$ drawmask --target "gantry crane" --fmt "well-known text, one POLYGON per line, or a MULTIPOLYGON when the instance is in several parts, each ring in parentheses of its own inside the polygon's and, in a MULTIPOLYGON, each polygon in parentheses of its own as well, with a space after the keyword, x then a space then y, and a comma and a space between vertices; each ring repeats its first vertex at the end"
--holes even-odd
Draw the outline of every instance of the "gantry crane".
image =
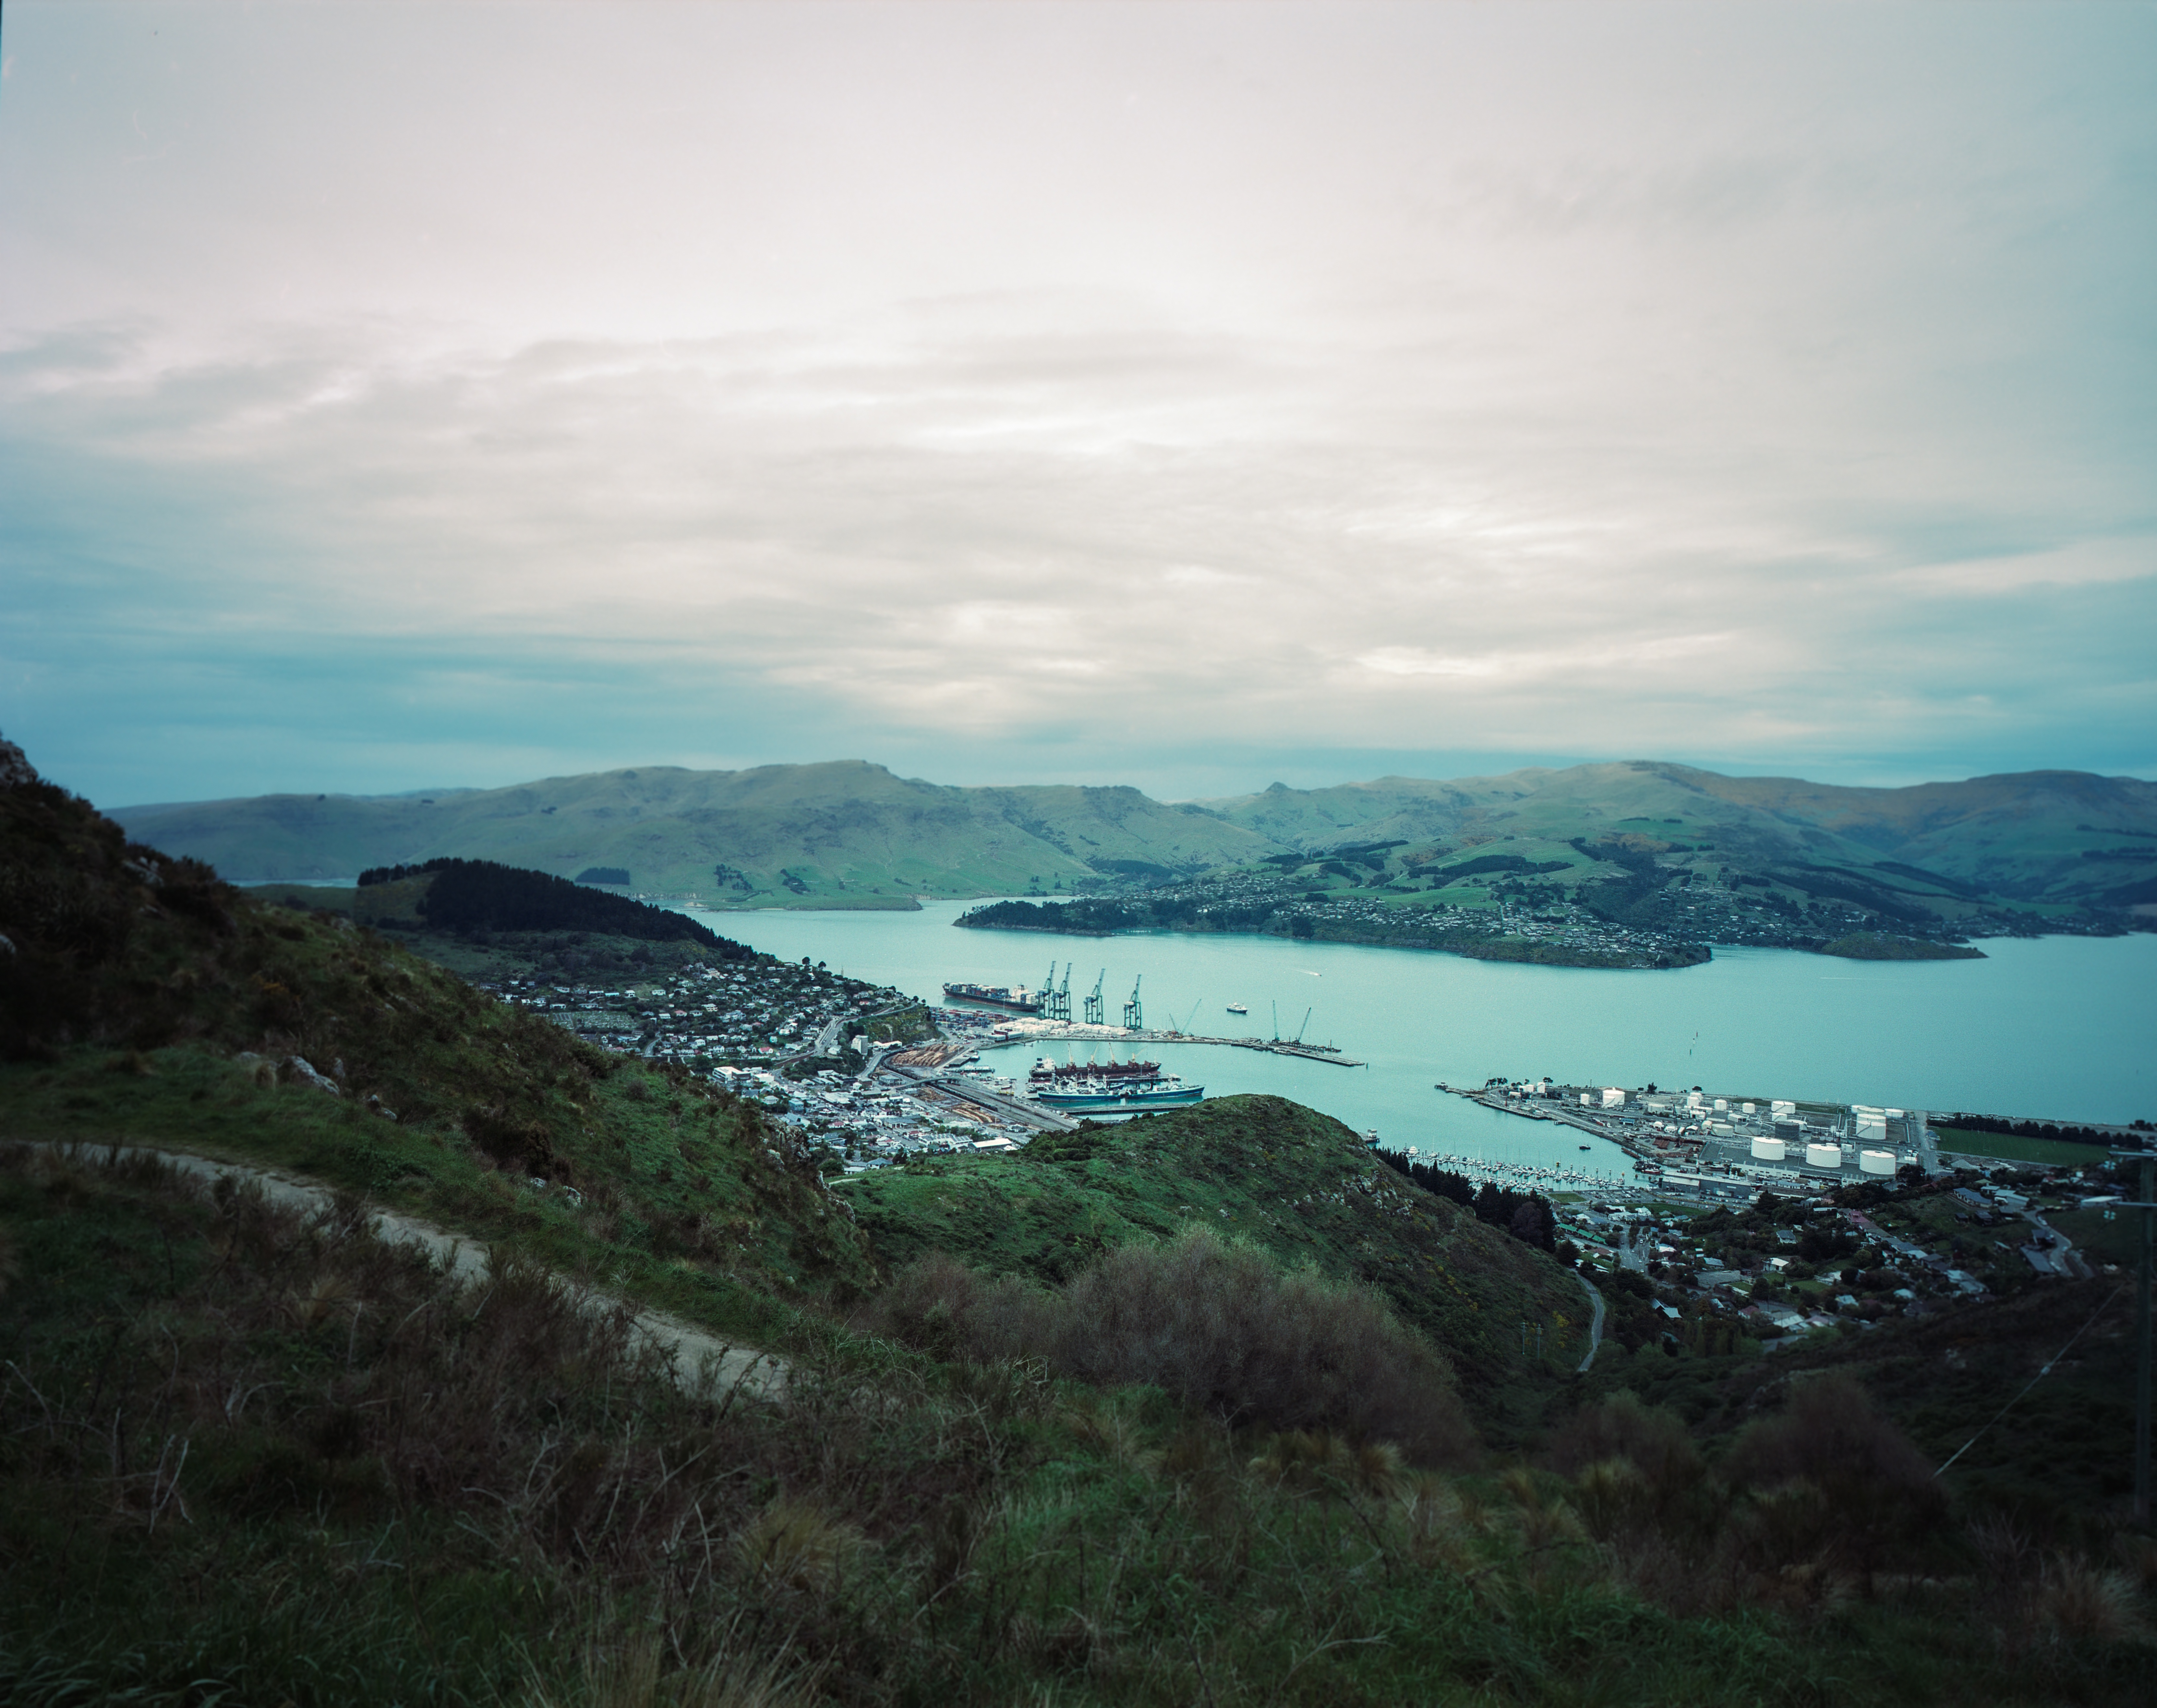
POLYGON ((1052 1021, 1069 1019, 1068 965, 1063 988, 1059 991, 1057 985, 1055 964, 1053 960, 1040 993, 1040 1013, 1043 1019, 1052 1021))

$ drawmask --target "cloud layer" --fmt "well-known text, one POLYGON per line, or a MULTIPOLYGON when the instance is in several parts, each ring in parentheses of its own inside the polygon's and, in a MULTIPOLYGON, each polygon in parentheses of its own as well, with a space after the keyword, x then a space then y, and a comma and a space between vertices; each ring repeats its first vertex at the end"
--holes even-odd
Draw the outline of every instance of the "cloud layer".
POLYGON ((1199 794, 1371 761, 1653 754, 1867 780, 2053 764, 2150 770, 2153 539, 2153 173, 2152 11, 1206 7, 10 10, 0 146, 0 265, 13 280, 0 381, 0 579, 13 616, 0 653, 0 718, 104 799, 493 781, 605 764, 867 756, 950 780, 1078 776, 1199 794))

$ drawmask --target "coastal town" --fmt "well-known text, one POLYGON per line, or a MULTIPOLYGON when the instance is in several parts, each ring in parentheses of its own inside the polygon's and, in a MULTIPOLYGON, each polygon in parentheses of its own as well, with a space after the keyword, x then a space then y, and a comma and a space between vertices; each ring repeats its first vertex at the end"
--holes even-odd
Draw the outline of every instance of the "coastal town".
POLYGON ((929 1012, 903 993, 808 965, 764 959, 692 967, 665 983, 604 987, 553 983, 536 976, 512 979, 492 988, 506 1000, 538 1012, 595 1044, 683 1066, 755 1102, 826 1151, 841 1169, 862 1170, 916 1153, 1011 1148, 1043 1127, 1066 1127, 1070 1122, 1014 1101, 1010 1081, 965 1063, 968 1049, 935 1039, 929 1012))
POLYGON ((1493 1078, 1477 1088, 1441 1087, 1495 1111, 1568 1126, 1619 1144, 1632 1158, 1633 1179, 1592 1183, 1582 1171, 1509 1169, 1459 1156, 1428 1158, 1430 1165, 1533 1190, 1538 1174, 1575 1259, 1665 1320, 1658 1333, 1695 1344, 1718 1323, 1771 1345, 1789 1335, 1873 1324, 1889 1316, 1917 1317, 2040 1281, 2118 1273, 2124 1254, 2118 1205, 2124 1199, 2104 1149, 2079 1146, 2087 1161, 2037 1165, 1955 1149, 1984 1135, 1939 1129, 1925 1110, 1719 1095, 1696 1087, 1681 1091, 1493 1078))
MULTIPOLYGON (((1433 1088, 1517 1118, 1564 1127, 1619 1148, 1628 1165, 1615 1174, 1592 1157, 1574 1166, 1501 1160, 1399 1145, 1398 1158, 1465 1182, 1534 1197, 1548 1204, 1562 1256, 1594 1281, 1627 1342, 1723 1349, 1918 1316, 2052 1277, 2086 1278, 2118 1268, 2117 1189, 2107 1180, 2103 1151, 2090 1149, 2087 1165, 2037 1164, 1958 1149, 1977 1140, 1915 1108, 1495 1076, 1480 1086, 1433 1088)), ((679 1064, 759 1106, 794 1131, 834 1179, 930 1155, 1013 1153, 1041 1131, 1069 1131, 1077 1122, 1049 1093, 1082 1066, 999 1071, 981 1053, 1063 1037, 1105 1045, 1120 1086, 1167 1079, 1136 1054, 1147 1041, 1201 1042, 1181 1032, 1063 1022, 960 1004, 930 1008, 900 992, 810 965, 760 958, 689 968, 658 982, 598 987, 527 977, 504 981, 498 993, 605 1047, 679 1064)), ((1515 929, 1564 928, 1564 920, 1503 914, 1515 929)))

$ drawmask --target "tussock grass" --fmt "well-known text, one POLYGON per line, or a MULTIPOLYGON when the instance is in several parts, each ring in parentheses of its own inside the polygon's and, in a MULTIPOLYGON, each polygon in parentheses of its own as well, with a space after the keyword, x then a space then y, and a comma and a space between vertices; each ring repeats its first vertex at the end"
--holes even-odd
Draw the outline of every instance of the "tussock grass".
POLYGON ((1390 1442, 1425 1463, 1466 1463, 1475 1442, 1449 1367, 1428 1342, 1403 1328, 1379 1297, 1306 1269, 1285 1272, 1263 1250, 1197 1228, 1161 1245, 1131 1245, 1105 1253, 1059 1288, 1044 1289, 1011 1277, 985 1281, 940 1253, 903 1272, 878 1300, 868 1318, 924 1349, 986 1361, 1037 1356, 1053 1372, 1100 1386, 1151 1385, 1230 1425, 1341 1431, 1359 1440, 1390 1442))
MULTIPOLYGON (((301 1217, 245 1190, 209 1191, 149 1160, 0 1149, 0 1221, 17 1243, 19 1270, 0 1329, 0 1700, 531 1704, 1073 1703, 1904 1702, 1984 1689, 1991 1701, 2128 1700, 2150 1677, 2138 1636, 2146 1595, 2129 1564, 2040 1557, 1994 1572, 2016 1641, 1990 1636, 1995 1604, 1905 1584, 1892 1595, 1756 1598, 1683 1613, 1635 1580, 1625 1537, 1723 1533, 1780 1485, 1720 1482, 1722 1508, 1612 1528, 1589 1511, 1595 1466, 1681 1484, 1688 1463, 1661 1420, 1613 1414, 1580 1429, 1584 1468, 1485 1475, 1434 1469, 1348 1427, 1270 1425, 1146 1382, 1103 1386, 1058 1375, 1046 1356, 933 1359, 875 1341, 798 1361, 783 1409, 683 1391, 641 1356, 620 1319, 518 1259, 461 1282, 368 1236, 355 1202, 301 1217), (1887 1658, 1946 1656, 1915 1686, 1887 1658)), ((1248 1252, 1197 1238, 1102 1273, 1099 1301, 1180 1277, 1253 1282, 1248 1252)), ((1789 1469, 1772 1435, 1753 1452, 1763 1478, 1789 1469)))

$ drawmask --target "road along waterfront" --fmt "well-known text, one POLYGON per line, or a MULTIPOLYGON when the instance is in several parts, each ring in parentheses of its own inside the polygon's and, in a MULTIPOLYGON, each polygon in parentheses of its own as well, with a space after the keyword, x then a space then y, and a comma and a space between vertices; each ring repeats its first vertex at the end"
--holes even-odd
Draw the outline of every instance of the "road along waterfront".
MULTIPOLYGON (((1146 1040, 1143 1053, 1211 1094, 1270 1091, 1322 1110, 1389 1144, 1527 1167, 1578 1169, 1614 1181, 1632 1177, 1631 1161, 1615 1144, 1550 1122, 1525 1121, 1436 1091, 1436 1081, 1478 1086, 1493 1075, 1547 1076, 1567 1083, 1710 1088, 1751 1098, 1784 1097, 2098 1122, 2157 1117, 2157 1073, 2144 1035, 2157 986, 2157 937, 1989 940, 1984 961, 1860 963, 1781 950, 1722 949, 1703 967, 1647 972, 1530 967, 1425 952, 1239 936, 1142 932, 1106 938, 951 928, 967 903, 931 901, 917 912, 772 911, 698 914, 722 934, 790 962, 804 957, 939 1003, 945 980, 1038 985, 1048 959, 1071 970, 1074 1008, 1099 976, 1113 1018, 1140 976, 1147 1029, 1271 1035, 1333 1045, 1368 1066, 1356 1069, 1253 1050, 1146 1040), (1228 1003, 1246 1004, 1248 1018, 1228 1016, 1228 1003)), ((1070 1040, 986 1058, 1022 1078, 1034 1054, 1081 1061, 1112 1046, 1070 1040)))

